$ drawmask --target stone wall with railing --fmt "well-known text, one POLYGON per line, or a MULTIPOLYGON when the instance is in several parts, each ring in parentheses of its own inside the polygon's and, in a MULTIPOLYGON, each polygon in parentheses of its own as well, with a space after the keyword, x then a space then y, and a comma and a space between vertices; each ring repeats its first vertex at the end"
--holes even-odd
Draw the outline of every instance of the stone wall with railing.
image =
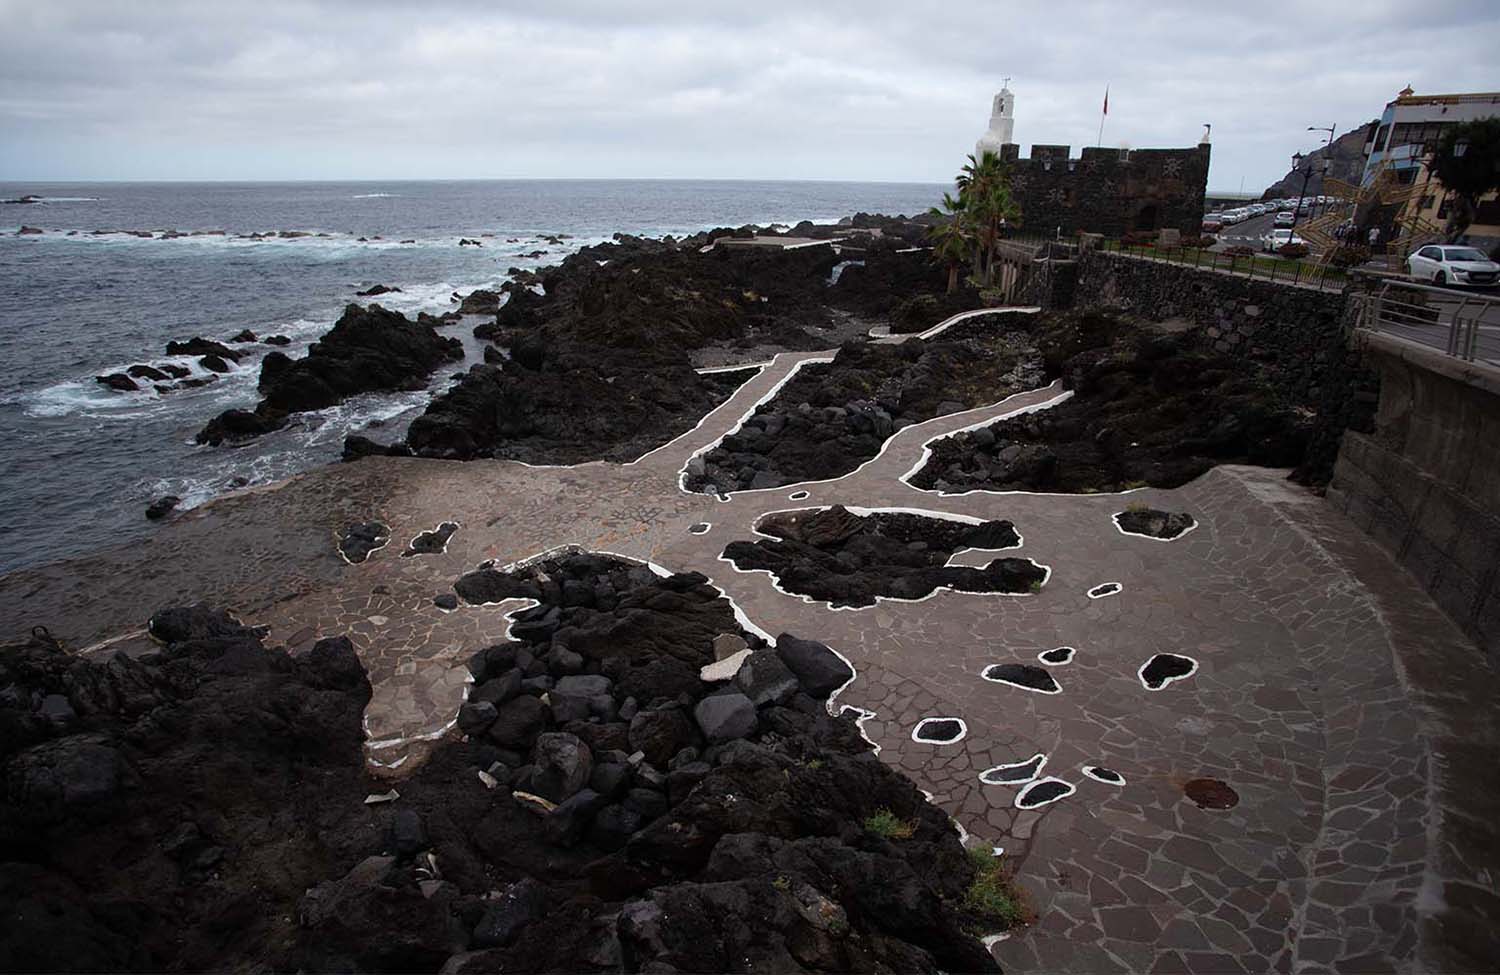
POLYGON ((1289 399, 1315 416, 1313 441, 1297 477, 1305 483, 1322 484, 1328 481, 1344 430, 1370 430, 1379 388, 1379 376, 1364 365, 1349 341, 1352 319, 1346 294, 1094 250, 1084 250, 1077 258, 1074 279, 1037 297, 1048 307, 1094 307, 1114 309, 1170 326, 1199 329, 1203 341, 1220 353, 1251 360, 1264 367, 1289 399))

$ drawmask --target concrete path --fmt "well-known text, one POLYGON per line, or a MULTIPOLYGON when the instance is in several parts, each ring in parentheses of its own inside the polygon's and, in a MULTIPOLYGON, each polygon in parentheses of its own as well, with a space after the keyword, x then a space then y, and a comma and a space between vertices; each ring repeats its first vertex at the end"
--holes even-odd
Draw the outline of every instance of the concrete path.
MULTIPOLYGON (((1056 385, 900 430, 877 457, 846 477, 718 498, 682 491, 679 476, 690 457, 714 445, 801 367, 830 354, 783 353, 690 431, 632 463, 536 468, 513 462, 370 458, 227 499, 180 519, 143 546, 0 578, 0 626, 8 633, 42 622, 78 647, 117 637, 122 647, 155 607, 200 599, 231 607, 297 651, 323 636, 351 635, 376 689, 366 717, 371 763, 398 775, 450 728, 467 688, 466 657, 503 636, 514 602, 442 612, 431 599, 486 559, 505 565, 567 544, 707 574, 736 604, 751 628, 824 640, 852 660, 859 674, 834 705, 859 709, 867 736, 979 842, 1006 849, 1039 922, 993 947, 1007 971, 1385 971, 1464 967, 1459 946, 1482 954, 1500 864, 1494 832, 1497 680, 1491 667, 1391 561, 1320 500, 1286 486, 1281 472, 1223 467, 1180 489, 1072 496, 978 492, 948 497, 907 485, 930 440, 1067 398, 1056 385), (923 600, 837 611, 779 590, 765 572, 741 572, 718 556, 769 511, 834 504, 1013 520, 1025 541, 1011 553, 1051 567, 1042 591, 1021 596, 938 592, 923 600), (1198 527, 1171 543, 1121 533, 1111 518, 1133 501, 1193 515, 1198 527), (1048 666, 1062 691, 1045 695, 980 677, 990 663, 1037 663, 1041 651, 1075 647, 1068 663, 1048 666), (344 565, 333 552, 342 525, 374 518, 392 527, 394 540, 361 565, 344 565), (1232 809, 1202 809, 1183 794, 1186 782, 1218 778, 1239 796, 1232 809), (1149 690, 1139 671, 1158 652, 1188 658, 1192 674, 1149 690), (401 557, 412 537, 446 520, 461 524, 443 554, 401 557), (961 718, 966 734, 948 745, 915 740, 927 717, 961 718), (985 784, 980 773, 1046 756, 1031 783, 985 784), (1035 808, 1017 807, 1028 786, 1051 777, 1065 795, 1035 808), (1094 598, 1089 591, 1109 582, 1119 591, 1094 598)), ((967 552, 954 561, 980 565, 993 554, 967 552)))

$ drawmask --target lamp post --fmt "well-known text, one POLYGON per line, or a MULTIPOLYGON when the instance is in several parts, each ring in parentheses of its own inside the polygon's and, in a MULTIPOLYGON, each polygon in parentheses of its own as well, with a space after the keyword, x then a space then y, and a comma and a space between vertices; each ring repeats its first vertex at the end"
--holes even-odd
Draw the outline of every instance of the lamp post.
MULTIPOLYGON (((1325 175, 1329 168, 1331 152, 1331 146, 1336 128, 1336 124, 1327 127, 1315 126, 1308 126, 1307 131, 1315 131, 1326 132, 1328 135, 1325 145, 1325 149, 1323 171, 1325 175)), ((1320 189, 1324 188, 1320 183, 1320 189)))

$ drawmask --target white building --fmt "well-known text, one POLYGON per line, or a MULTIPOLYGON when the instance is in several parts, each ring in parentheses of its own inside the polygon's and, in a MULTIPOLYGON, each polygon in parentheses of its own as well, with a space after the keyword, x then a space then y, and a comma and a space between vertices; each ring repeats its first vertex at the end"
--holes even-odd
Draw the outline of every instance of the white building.
POLYGON ((1006 86, 994 96, 988 130, 980 137, 975 147, 975 157, 980 159, 986 150, 1001 156, 1001 146, 1013 143, 1014 109, 1014 95, 1006 86))

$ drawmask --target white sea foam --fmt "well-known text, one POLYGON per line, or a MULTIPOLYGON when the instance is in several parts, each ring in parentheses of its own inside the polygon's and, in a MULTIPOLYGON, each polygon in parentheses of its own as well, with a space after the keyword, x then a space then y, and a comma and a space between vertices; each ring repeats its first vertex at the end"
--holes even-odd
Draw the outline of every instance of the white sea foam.
POLYGON ((401 194, 385 193, 376 192, 378 193, 355 194, 351 196, 351 199, 373 199, 396 198, 401 194))

